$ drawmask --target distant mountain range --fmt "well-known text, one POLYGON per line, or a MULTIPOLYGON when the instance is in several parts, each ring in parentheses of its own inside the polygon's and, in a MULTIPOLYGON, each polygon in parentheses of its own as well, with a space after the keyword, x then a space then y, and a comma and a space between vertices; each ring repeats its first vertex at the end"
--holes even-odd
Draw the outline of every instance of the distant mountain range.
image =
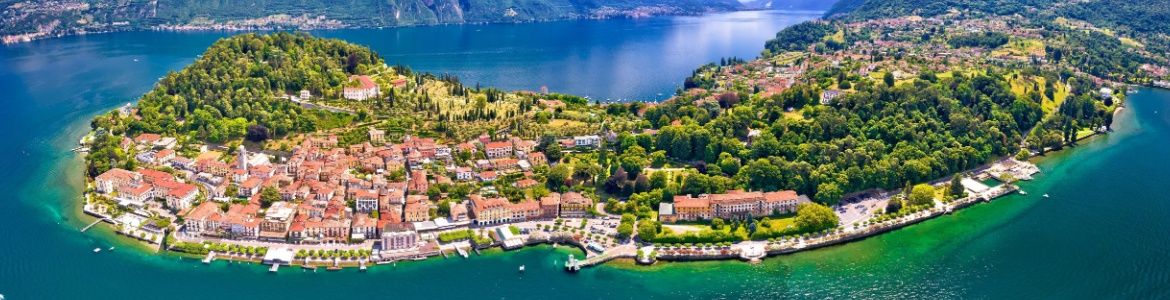
POLYGON ((337 0, 266 1, 262 0, 106 0, 24 1, 0 0, 0 32, 6 43, 22 41, 45 37, 96 32, 148 29, 181 30, 323 29, 328 28, 401 26, 437 24, 486 23, 507 23, 575 19, 629 17, 641 17, 659 15, 695 15, 704 13, 747 9, 737 0, 337 0))
POLYGON ((804 10, 827 11, 832 7, 837 0, 751 0, 742 3, 746 9, 754 9, 759 10, 763 9, 786 10, 804 10))

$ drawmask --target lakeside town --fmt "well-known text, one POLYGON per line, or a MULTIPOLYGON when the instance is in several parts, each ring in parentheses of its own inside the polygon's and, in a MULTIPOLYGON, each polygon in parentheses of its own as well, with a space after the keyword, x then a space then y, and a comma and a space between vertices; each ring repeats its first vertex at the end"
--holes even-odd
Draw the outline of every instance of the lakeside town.
MULTIPOLYGON (((543 243, 572 245, 585 251, 584 258, 570 257, 565 266, 570 272, 618 258, 644 263, 715 259, 761 260, 765 257, 844 243, 900 228, 1020 191, 1013 182, 1030 179, 1040 170, 1026 160, 1071 146, 1092 135, 1107 133, 1134 80, 1121 80, 1112 73, 1085 69, 1063 49, 1069 36, 1055 38, 1020 16, 968 18, 956 12, 928 18, 912 16, 859 22, 815 21, 785 29, 755 60, 730 58, 698 68, 672 99, 659 103, 589 103, 589 99, 547 92, 509 92, 465 86, 454 77, 415 73, 402 66, 388 66, 368 50, 300 34, 244 35, 219 42, 189 70, 167 76, 144 100, 94 119, 94 131, 78 149, 90 153, 90 166, 84 211, 114 225, 117 232, 174 251, 204 258, 261 262, 273 266, 335 269, 434 257, 464 256, 492 246, 508 249, 543 243), (256 73, 271 81, 227 94, 213 88, 256 84, 256 73), (325 72, 289 62, 314 59, 331 63, 325 72), (320 74, 328 80, 288 79, 280 72, 320 74), (290 55, 336 55, 341 57, 299 58, 290 55), (246 61, 249 65, 237 68, 222 61, 246 61), (227 78, 222 83, 207 78, 210 73, 227 78), (287 44, 320 52, 289 50, 287 44)), ((1147 84, 1166 78, 1165 67, 1146 62, 1139 67, 1147 84)), ((1067 21, 1067 30, 1092 33, 1081 24, 1067 21)))
MULTIPOLYGON (((765 256, 834 244, 907 225, 981 201, 987 201, 1015 190, 1010 184, 998 184, 998 178, 1027 178, 1039 171, 1031 164, 1008 159, 961 180, 968 197, 934 204, 930 207, 893 219, 876 218, 889 200, 902 194, 873 195, 840 204, 835 211, 842 222, 839 228, 797 238, 711 245, 633 243, 632 236, 623 236, 616 231, 620 217, 599 212, 602 204, 578 192, 554 193, 513 203, 489 187, 458 201, 443 203, 443 215, 439 217, 440 204, 427 195, 431 185, 470 181, 488 183, 512 174, 522 176, 512 186, 523 188, 534 186, 530 168, 547 164, 542 153, 530 149, 536 142, 519 139, 492 141, 486 136, 457 145, 436 144, 433 139, 409 138, 402 144, 383 144, 381 131, 370 129, 371 143, 339 148, 335 136, 309 138, 294 150, 292 156, 277 163, 264 153, 251 153, 241 145, 228 163, 221 160, 223 154, 209 149, 193 159, 175 155, 174 139, 150 133, 123 139, 122 146, 142 151, 134 157, 144 166, 134 171, 115 168, 96 176, 84 210, 115 225, 119 233, 155 244, 165 243, 174 250, 206 256, 205 263, 215 258, 263 262, 267 264, 338 267, 421 259, 433 256, 463 255, 489 247, 512 249, 531 244, 560 243, 576 245, 586 252, 587 259, 568 266, 574 268, 614 258, 637 258, 640 263, 662 260, 736 259, 757 260, 765 256), (451 161, 458 151, 482 152, 488 159, 478 161, 475 168, 449 166, 443 173, 431 174, 422 166, 451 161), (390 181, 383 177, 388 168, 409 168, 404 181, 390 181), (375 170, 367 175, 359 170, 375 170)), ((763 192, 730 191, 722 194, 682 195, 658 207, 658 219, 669 228, 687 228, 675 223, 792 213, 810 198, 791 191, 763 192)), ((578 136, 558 141, 577 150, 599 147, 600 136, 578 136)))

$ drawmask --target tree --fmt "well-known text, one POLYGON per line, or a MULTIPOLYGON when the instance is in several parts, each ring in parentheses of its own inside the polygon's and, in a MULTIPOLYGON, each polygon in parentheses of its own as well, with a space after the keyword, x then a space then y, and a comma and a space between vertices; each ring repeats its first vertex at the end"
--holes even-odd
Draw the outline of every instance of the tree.
POLYGON ((644 220, 637 223, 637 229, 638 235, 642 241, 655 241, 659 224, 655 221, 649 220, 644 220))
POLYGON ((962 178, 961 174, 955 174, 952 178, 950 182, 949 189, 949 195, 955 198, 961 198, 966 196, 966 191, 961 182, 962 178))
POLYGON ((549 169, 546 175, 546 183, 550 189, 559 191, 570 183, 570 180, 572 171, 567 164, 559 164, 549 169))
POLYGON ((632 224, 623 222, 617 228, 617 233, 619 238, 624 239, 628 238, 632 235, 634 230, 632 224))
POLYGON ((913 187, 908 198, 909 205, 920 206, 932 206, 934 203, 935 188, 928 184, 918 184, 913 187))
POLYGON ((554 141, 546 145, 543 152, 547 159, 549 163, 557 163, 562 159, 563 155, 563 150, 559 142, 554 141))
POLYGON ((724 220, 720 218, 713 218, 711 222, 711 228, 715 230, 721 230, 722 228, 725 224, 724 220))
POLYGON ((816 198, 817 202, 825 204, 832 204, 836 203, 840 200, 843 195, 843 192, 837 184, 829 182, 831 183, 822 183, 817 186, 816 198))
POLYGON ((817 203, 804 203, 797 206, 797 213, 794 222, 801 232, 814 232, 837 227, 839 222, 837 214, 830 208, 824 205, 817 203))
POLYGON ((1030 159, 1031 153, 1026 149, 1020 149, 1015 156, 1016 160, 1026 161, 1029 157, 1030 159))
POLYGON ((266 208, 270 207, 274 203, 282 200, 280 193, 275 187, 271 186, 267 186, 262 189, 260 197, 261 207, 266 208))
POLYGON ((257 142, 261 142, 267 140, 269 137, 269 129, 262 125, 256 124, 247 126, 246 138, 250 141, 257 142))
POLYGON ((895 79, 892 73, 893 72, 886 72, 883 77, 883 81, 887 87, 893 87, 895 83, 895 79))
POLYGON ((886 214, 890 214, 898 212, 901 208, 902 208, 903 204, 901 200, 897 198, 893 198, 888 201, 884 211, 886 214))

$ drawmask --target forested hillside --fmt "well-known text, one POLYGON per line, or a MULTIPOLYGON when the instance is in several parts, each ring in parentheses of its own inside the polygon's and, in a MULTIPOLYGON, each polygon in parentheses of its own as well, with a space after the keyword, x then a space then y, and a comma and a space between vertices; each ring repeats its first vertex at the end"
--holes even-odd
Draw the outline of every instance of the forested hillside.
POLYGON ((520 22, 588 18, 633 17, 653 15, 691 15, 714 11, 728 11, 742 9, 742 4, 734 0, 354 0, 336 1, 316 0, 292 1, 230 0, 197 1, 185 0, 128 1, 113 0, 36 1, 0 0, 0 34, 6 35, 6 42, 18 41, 22 38, 36 38, 53 35, 101 31, 147 29, 161 26, 173 29, 242 29, 366 27, 498 22, 520 22))

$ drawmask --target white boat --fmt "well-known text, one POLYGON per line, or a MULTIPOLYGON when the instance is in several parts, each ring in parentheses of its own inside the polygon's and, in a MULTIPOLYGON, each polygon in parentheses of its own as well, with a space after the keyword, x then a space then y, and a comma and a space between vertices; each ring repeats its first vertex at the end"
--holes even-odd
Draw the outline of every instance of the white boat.
POLYGON ((525 270, 525 265, 521 265, 520 267, 519 265, 519 272, 524 272, 525 270))
POLYGON ((97 253, 101 251, 101 248, 94 248, 93 251, 95 253, 97 253))
POLYGON ((116 248, 112 246, 109 248, 108 247, 108 251, 112 251, 116 248))
POLYGON ((1019 192, 1018 190, 1019 194, 1023 195, 1027 195, 1027 192, 1023 190, 1019 190, 1019 192))
POLYGON ((1043 197, 1045 198, 1049 198, 1049 194, 1044 194, 1043 197))

